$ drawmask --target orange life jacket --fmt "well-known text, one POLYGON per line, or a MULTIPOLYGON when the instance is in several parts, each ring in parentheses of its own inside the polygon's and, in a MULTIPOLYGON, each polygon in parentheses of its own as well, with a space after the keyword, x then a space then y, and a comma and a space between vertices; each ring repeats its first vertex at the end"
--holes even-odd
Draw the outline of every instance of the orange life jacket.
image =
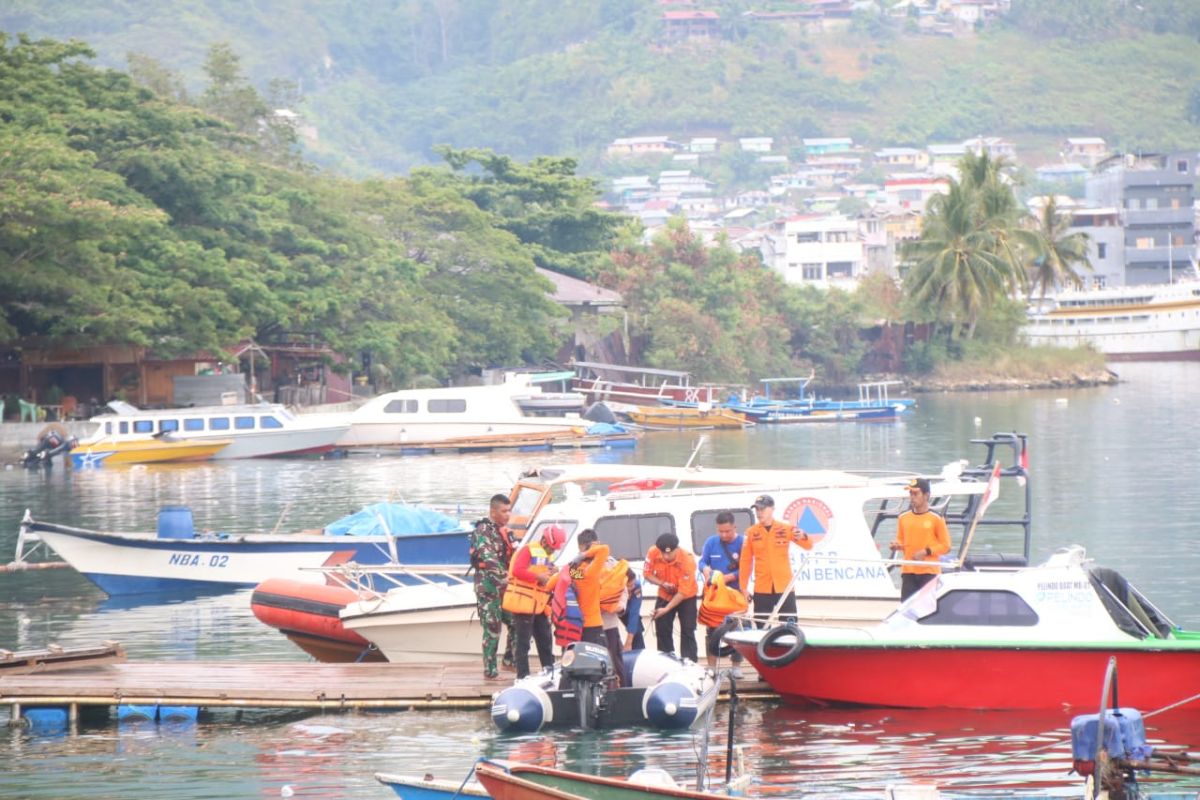
POLYGON ((600 607, 603 612, 618 613, 623 610, 627 582, 628 562, 624 559, 606 565, 600 576, 600 607))
POLYGON ((705 626, 712 628, 719 627, 728 614, 745 612, 748 608, 748 601, 745 595, 737 589, 725 585, 724 574, 714 571, 712 580, 704 589, 703 597, 698 614, 698 621, 705 626))
MULTIPOLYGON (((550 599, 549 587, 515 577, 511 563, 508 574, 508 584, 502 599, 502 610, 516 614, 538 614, 544 611, 550 599)), ((530 556, 528 570, 538 575, 549 573, 552 567, 551 554, 538 542, 531 542, 529 546, 530 556)))

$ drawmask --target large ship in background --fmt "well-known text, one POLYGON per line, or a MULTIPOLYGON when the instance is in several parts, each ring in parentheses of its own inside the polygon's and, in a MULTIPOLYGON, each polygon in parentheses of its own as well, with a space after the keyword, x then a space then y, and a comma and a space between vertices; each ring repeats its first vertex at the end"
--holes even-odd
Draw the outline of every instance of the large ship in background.
POLYGON ((1023 333, 1030 345, 1072 347, 1088 345, 1115 361, 1156 360, 1200 360, 1200 280, 1194 279, 1179 283, 1063 292, 1032 309, 1023 333))

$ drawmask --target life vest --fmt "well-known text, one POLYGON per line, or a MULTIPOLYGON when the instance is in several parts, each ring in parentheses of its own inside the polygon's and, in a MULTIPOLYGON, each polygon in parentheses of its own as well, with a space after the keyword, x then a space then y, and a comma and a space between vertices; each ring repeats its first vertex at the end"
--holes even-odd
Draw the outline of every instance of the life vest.
POLYGON ((626 598, 626 588, 628 568, 628 562, 623 559, 606 565, 600 576, 600 607, 603 612, 620 613, 623 609, 626 598))
POLYGON ((554 628, 555 643, 562 647, 581 639, 583 624, 582 612, 578 603, 568 568, 564 567, 555 586, 550 603, 552 621, 554 628))
POLYGON ((724 576, 721 572, 714 572, 710 583, 705 586, 701 603, 698 614, 699 623, 711 628, 719 627, 728 614, 745 612, 748 608, 748 601, 745 595, 737 589, 725 585, 724 576))
MULTIPOLYGON (((511 563, 508 573, 508 584, 502 599, 502 610, 517 614, 538 614, 544 611, 550 599, 549 590, 537 583, 523 580, 514 576, 511 563)), ((532 572, 539 575, 548 573, 552 566, 552 557, 539 542, 531 542, 529 546, 530 558, 528 569, 532 572)))

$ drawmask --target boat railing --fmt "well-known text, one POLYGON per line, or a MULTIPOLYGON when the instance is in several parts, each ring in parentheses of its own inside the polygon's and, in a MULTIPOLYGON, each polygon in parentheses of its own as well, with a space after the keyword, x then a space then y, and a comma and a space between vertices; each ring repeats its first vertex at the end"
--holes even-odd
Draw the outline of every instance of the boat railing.
POLYGON ((359 592, 365 592, 375 597, 381 597, 393 589, 420 584, 448 586, 472 582, 465 567, 448 567, 444 565, 423 565, 405 564, 395 561, 385 564, 368 565, 349 562, 335 566, 306 568, 321 573, 329 582, 359 592))

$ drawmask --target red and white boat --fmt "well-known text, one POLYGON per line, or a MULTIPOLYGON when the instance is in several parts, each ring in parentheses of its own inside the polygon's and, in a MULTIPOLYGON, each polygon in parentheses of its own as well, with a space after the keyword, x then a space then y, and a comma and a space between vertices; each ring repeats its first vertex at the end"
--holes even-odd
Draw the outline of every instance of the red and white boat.
POLYGON ((1114 570, 1094 566, 1079 546, 1059 550, 1040 566, 949 572, 928 584, 879 624, 856 628, 789 625, 731 633, 726 638, 788 703, 799 705, 857 705, 914 708, 1019 709, 1093 709, 1110 656, 1120 656, 1122 705, 1155 709, 1192 697, 1188 710, 1200 712, 1200 633, 1181 630, 1114 570))
POLYGON ((265 624, 278 630, 299 647, 321 662, 387 661, 386 657, 366 639, 343 626, 339 614, 349 604, 361 600, 366 594, 341 585, 324 585, 282 578, 273 578, 258 584, 251 597, 251 608, 256 618, 265 624))

